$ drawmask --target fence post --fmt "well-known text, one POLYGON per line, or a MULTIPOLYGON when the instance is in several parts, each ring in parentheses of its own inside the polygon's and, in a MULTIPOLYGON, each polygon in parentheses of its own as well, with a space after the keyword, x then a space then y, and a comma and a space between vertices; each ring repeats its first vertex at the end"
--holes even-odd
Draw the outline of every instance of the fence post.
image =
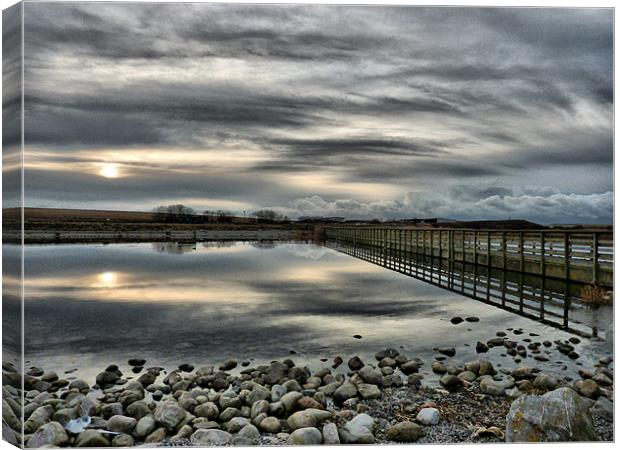
POLYGON ((486 251, 487 255, 487 267, 491 268, 491 232, 489 231, 488 230, 486 234, 487 242, 487 247, 486 251))
POLYGON ((507 258, 507 250, 506 233, 504 230, 502 233, 502 267, 505 271, 506 268, 507 258))
POLYGON ((541 258, 540 262, 541 272, 541 276, 545 277, 545 236, 544 232, 541 232, 540 243, 541 247, 540 252, 540 258, 541 258))
POLYGON ((570 252, 569 248, 570 244, 569 239, 569 234, 566 232, 563 233, 564 241, 564 274, 565 278, 568 282, 569 279, 570 273, 570 252))
POLYGON ((594 232, 593 235, 593 282, 596 286, 597 285, 599 280, 598 259, 598 233, 594 232))
POLYGON ((524 232, 520 230, 519 234, 520 244, 519 243, 520 249, 520 272, 523 273, 524 269, 524 232))

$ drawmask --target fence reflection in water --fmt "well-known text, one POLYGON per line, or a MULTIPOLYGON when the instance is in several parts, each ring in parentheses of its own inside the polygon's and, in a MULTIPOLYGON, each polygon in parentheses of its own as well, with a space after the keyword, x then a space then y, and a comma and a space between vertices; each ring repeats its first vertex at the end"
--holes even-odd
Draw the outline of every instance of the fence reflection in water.
POLYGON ((397 249, 361 244, 349 240, 328 239, 324 245, 335 250, 413 277, 440 287, 536 321, 577 334, 588 337, 597 336, 598 332, 596 327, 581 322, 577 317, 579 311, 589 307, 578 296, 585 284, 532 275, 521 272, 493 268, 486 265, 455 261, 429 255, 422 255, 407 251, 405 248, 397 249))

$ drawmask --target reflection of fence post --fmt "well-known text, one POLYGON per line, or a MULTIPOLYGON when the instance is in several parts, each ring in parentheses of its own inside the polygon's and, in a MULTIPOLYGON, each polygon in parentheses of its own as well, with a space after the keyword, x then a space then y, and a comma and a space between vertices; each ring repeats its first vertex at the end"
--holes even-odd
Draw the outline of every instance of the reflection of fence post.
MULTIPOLYGON (((569 312, 571 300, 570 299, 570 289, 568 281, 565 283, 564 302, 563 321, 563 325, 565 329, 568 329, 569 323, 569 312)), ((565 236, 566 238, 566 233, 565 236)))
POLYGON ((540 309, 540 319, 543 320, 544 318, 544 311, 545 291, 545 276, 541 277, 541 295, 540 304, 541 302, 540 309))

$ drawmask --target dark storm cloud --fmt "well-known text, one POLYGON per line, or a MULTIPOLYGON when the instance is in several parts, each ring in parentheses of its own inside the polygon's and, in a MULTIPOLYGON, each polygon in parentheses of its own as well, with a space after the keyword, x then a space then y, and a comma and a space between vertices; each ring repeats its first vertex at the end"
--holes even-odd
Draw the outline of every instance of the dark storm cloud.
MULTIPOLYGON (((234 160, 238 152, 254 151, 252 161, 230 168, 231 179, 266 177, 262 191, 246 190, 247 203, 287 209, 298 200, 320 193, 333 201, 376 203, 377 197, 403 208, 391 193, 424 190, 449 193, 451 186, 492 182, 517 192, 526 184, 532 167, 566 194, 594 192, 602 194, 611 190, 613 84, 612 80, 613 20, 612 9, 432 8, 283 5, 64 3, 27 3, 26 7, 26 86, 26 144, 45 151, 62 161, 62 152, 77 152, 83 164, 94 162, 84 154, 107 149, 126 151, 139 147, 204 154, 225 149, 234 160), (348 197, 354 183, 375 183, 373 199, 361 192, 354 200, 348 197), (282 184, 288 175, 305 175, 305 185, 282 184), (331 177, 332 185, 308 184, 314 174, 331 177), (589 167, 581 174, 573 169, 582 165, 589 167)), ((123 162, 141 182, 154 186, 147 178, 167 165, 174 171, 188 162, 161 161, 123 162)), ((129 181, 119 180, 104 188, 84 181, 84 197, 112 201, 129 181)), ((43 176, 39 191, 49 199, 63 196, 66 189, 43 176)), ((224 180, 212 193, 226 199, 226 192, 244 195, 224 180)), ((137 202, 141 192, 151 202, 153 191, 137 189, 128 195, 137 202)), ((170 181, 181 199, 184 189, 172 173, 170 181)), ((510 196, 488 196, 488 205, 510 196)), ((193 174, 205 169, 198 164, 193 174)))

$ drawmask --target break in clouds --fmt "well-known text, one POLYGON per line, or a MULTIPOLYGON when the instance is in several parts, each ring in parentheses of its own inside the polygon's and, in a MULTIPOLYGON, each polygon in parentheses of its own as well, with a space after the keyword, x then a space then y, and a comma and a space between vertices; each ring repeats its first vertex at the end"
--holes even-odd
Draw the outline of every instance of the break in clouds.
POLYGON ((460 219, 493 218, 523 218, 541 222, 612 222, 613 199, 612 56, 613 26, 611 9, 517 9, 189 4, 117 4, 25 3, 25 129, 27 206, 149 210, 159 204, 184 203, 199 210, 225 208, 239 213, 265 207, 275 208, 290 216, 322 215, 358 218, 446 217, 460 219))

